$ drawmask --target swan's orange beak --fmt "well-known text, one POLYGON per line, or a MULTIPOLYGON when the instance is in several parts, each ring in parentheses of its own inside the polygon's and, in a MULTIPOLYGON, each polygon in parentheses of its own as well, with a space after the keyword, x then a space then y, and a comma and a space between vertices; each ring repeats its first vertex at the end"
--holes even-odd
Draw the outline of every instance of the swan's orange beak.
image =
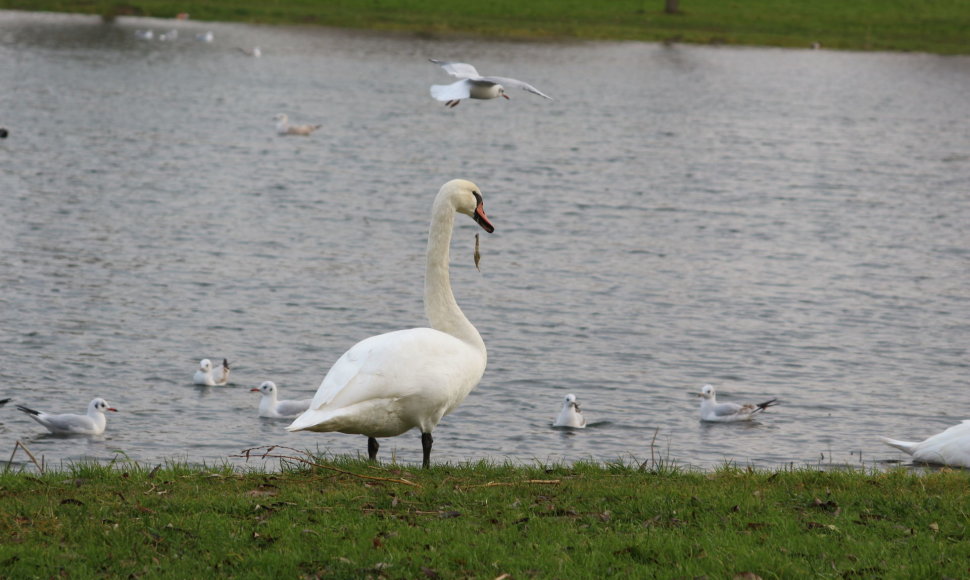
POLYGON ((487 233, 494 233, 494 226, 490 222, 484 211, 483 204, 479 203, 476 208, 473 215, 474 221, 480 225, 487 233))

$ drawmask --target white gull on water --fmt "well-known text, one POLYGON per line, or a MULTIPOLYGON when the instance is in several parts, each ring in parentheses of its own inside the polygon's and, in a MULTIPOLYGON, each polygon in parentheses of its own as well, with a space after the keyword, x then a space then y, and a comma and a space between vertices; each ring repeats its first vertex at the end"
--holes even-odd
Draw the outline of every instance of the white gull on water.
POLYGON ((70 414, 51 414, 35 410, 25 406, 17 405, 17 409, 23 412, 53 433, 60 435, 100 435, 105 431, 106 423, 105 411, 117 412, 115 408, 109 406, 103 398, 95 398, 89 403, 86 415, 70 414))
POLYGON ((715 390, 712 385, 707 384, 695 395, 702 398, 700 409, 700 420, 708 422, 731 422, 752 420, 753 416, 769 407, 777 404, 777 399, 773 399, 757 404, 739 404, 731 402, 723 403, 717 403, 715 390))
POLYGON ((258 416, 268 418, 293 418, 306 411, 309 407, 312 399, 296 400, 278 400, 278 389, 274 382, 270 381, 265 381, 257 388, 251 388, 250 392, 259 392, 262 394, 258 408, 258 416))
POLYGON ((210 359, 201 359, 199 368, 195 373, 193 377, 193 384, 211 386, 224 385, 228 383, 230 372, 229 362, 224 358, 221 366, 214 370, 210 359))
POLYGON ((573 394, 566 394, 562 408, 553 425, 556 427, 586 428, 586 420, 581 411, 575 395, 573 394))
POLYGON ((543 93, 530 84, 512 78, 489 76, 485 77, 480 75, 474 66, 466 63, 448 62, 432 59, 428 59, 434 63, 440 65, 446 72, 462 80, 449 85, 432 85, 430 90, 432 95, 436 100, 445 102, 447 107, 456 107, 462 99, 470 98, 477 99, 509 98, 505 91, 509 88, 518 88, 551 100, 549 96, 543 93))
POLYGON ((288 117, 285 113, 279 113, 273 118, 276 122, 276 130, 279 135, 293 135, 308 136, 321 127, 321 125, 293 125, 289 124, 288 117))

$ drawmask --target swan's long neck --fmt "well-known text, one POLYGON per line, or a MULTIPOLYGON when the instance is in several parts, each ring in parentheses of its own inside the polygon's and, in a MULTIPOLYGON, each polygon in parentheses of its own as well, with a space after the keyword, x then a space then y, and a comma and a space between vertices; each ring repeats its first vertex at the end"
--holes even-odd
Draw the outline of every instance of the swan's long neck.
POLYGON ((451 288, 449 270, 450 246, 455 218, 455 211, 450 203, 435 203, 432 214, 427 253, 427 264, 425 282, 425 308, 431 327, 456 337, 485 352, 485 345, 478 331, 465 316, 457 304, 451 288))

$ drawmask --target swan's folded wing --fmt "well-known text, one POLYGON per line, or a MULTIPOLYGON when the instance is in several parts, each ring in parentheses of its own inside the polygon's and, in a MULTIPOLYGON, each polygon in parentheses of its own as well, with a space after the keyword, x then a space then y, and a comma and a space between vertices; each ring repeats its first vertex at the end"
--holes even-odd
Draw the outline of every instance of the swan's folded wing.
POLYGON ((447 102, 448 101, 466 99, 470 97, 471 85, 466 79, 449 85, 432 85, 430 89, 432 97, 439 101, 447 102))
POLYGON ((440 66, 449 74, 458 78, 479 78, 480 76, 475 67, 466 63, 450 62, 433 59, 428 59, 432 62, 440 66))
POLYGON ((552 97, 545 94, 530 84, 516 79, 504 77, 490 77, 483 77, 479 80, 482 80, 500 84, 507 89, 514 88, 521 89, 540 96, 547 99, 552 100, 552 97))

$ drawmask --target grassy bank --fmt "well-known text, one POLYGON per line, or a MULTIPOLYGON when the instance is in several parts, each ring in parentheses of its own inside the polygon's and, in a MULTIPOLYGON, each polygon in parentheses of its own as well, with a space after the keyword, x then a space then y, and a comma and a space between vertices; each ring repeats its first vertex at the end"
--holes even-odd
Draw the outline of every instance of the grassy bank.
POLYGON ((181 12, 188 12, 194 20, 231 21, 273 24, 314 24, 341 27, 418 32, 422 34, 463 34, 519 38, 562 38, 692 42, 807 47, 816 42, 827 48, 866 50, 891 50, 970 54, 970 0, 814 0, 746 0, 742 3, 719 0, 681 0, 679 14, 664 14, 664 0, 620 0, 593 3, 586 0, 551 0, 468 2, 464 0, 386 0, 362 2, 357 0, 236 0, 175 2, 171 0, 0 0, 0 8, 12 9, 172 17, 181 12))
POLYGON ((966 577, 970 572, 968 473, 948 471, 919 476, 903 470, 875 474, 799 470, 768 473, 726 468, 710 474, 622 465, 584 465, 525 468, 484 464, 434 467, 429 471, 340 460, 332 469, 298 466, 275 473, 240 473, 231 469, 208 470, 171 466, 155 470, 134 466, 78 465, 63 473, 34 475, 8 473, 0 477, 0 574, 6 577, 200 577, 206 573, 229 577, 517 578, 692 577, 730 578, 748 571, 761 577, 966 577))

